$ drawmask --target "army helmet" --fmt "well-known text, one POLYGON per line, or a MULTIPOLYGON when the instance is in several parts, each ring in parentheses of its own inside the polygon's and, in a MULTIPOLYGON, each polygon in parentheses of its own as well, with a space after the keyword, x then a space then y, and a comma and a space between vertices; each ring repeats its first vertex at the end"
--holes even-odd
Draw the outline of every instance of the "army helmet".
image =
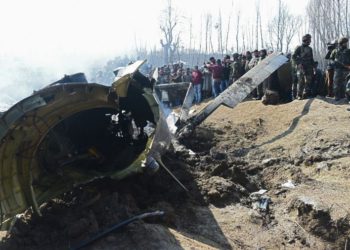
POLYGON ((343 44, 348 42, 348 38, 344 37, 343 37, 338 40, 338 44, 343 44))

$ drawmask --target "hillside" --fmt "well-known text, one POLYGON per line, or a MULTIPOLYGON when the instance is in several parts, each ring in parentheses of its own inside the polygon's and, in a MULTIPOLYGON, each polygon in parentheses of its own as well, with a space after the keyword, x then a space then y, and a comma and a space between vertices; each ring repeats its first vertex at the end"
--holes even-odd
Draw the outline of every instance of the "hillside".
POLYGON ((3 239, 1 249, 65 249, 91 236, 91 234, 139 213, 146 211, 164 210, 165 216, 137 222, 122 228, 83 249, 274 249, 278 248, 293 249, 343 249, 350 246, 350 181, 350 113, 347 105, 335 105, 332 100, 315 98, 274 106, 265 106, 257 101, 250 101, 239 104, 235 109, 221 107, 196 129, 194 135, 183 142, 187 149, 177 149, 164 156, 164 162, 190 191, 186 193, 162 169, 153 176, 135 176, 118 183, 110 180, 97 180, 47 203, 42 206, 43 218, 35 217, 29 210, 17 221, 11 234, 3 239))

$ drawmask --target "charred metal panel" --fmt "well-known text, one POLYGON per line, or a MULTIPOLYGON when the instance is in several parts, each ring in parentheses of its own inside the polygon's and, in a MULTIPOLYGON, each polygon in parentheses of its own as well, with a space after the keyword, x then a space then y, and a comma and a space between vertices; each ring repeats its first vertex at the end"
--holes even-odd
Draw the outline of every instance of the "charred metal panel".
POLYGON ((98 84, 76 83, 65 84, 60 81, 42 89, 11 107, 8 111, 4 112, 0 118, 0 222, 9 221, 12 216, 23 211, 31 206, 40 215, 39 205, 48 200, 69 190, 75 185, 97 178, 107 176, 117 179, 121 179, 133 173, 142 171, 143 161, 148 158, 154 133, 154 127, 149 134, 141 134, 142 126, 138 127, 138 123, 148 121, 157 123, 159 116, 158 106, 151 92, 149 79, 142 75, 134 76, 135 72, 146 61, 140 61, 126 67, 122 70, 113 84, 112 88, 98 84), (125 100, 123 108, 134 111, 129 114, 121 109, 121 99, 125 100), (133 120, 137 128, 132 125, 133 120))
POLYGON ((147 60, 139 60, 141 61, 137 61, 134 63, 118 70, 117 76, 115 77, 114 82, 112 86, 116 92, 119 97, 126 97, 127 95, 128 88, 133 75, 146 61, 147 60))
POLYGON ((177 83, 173 83, 159 84, 155 86, 156 89, 163 90, 170 90, 168 91, 175 90, 185 90, 189 88, 190 82, 181 82, 177 83))
POLYGON ((191 131, 193 128, 202 122, 214 111, 222 104, 223 104, 232 108, 234 107, 243 100, 262 82, 267 78, 274 72, 289 60, 280 53, 277 52, 270 55, 260 63, 241 77, 230 86, 222 93, 211 102, 201 111, 196 115, 190 119, 189 124, 184 127, 180 133, 184 135, 191 131))

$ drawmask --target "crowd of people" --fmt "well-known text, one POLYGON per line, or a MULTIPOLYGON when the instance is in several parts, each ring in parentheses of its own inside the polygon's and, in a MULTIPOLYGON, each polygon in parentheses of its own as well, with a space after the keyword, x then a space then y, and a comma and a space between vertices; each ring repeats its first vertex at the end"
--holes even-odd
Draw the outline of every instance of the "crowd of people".
MULTIPOLYGON (((324 71, 318 67, 318 62, 314 60, 312 48, 310 47, 311 41, 311 35, 307 34, 302 37, 302 44, 296 47, 295 51, 291 54, 287 54, 288 60, 288 69, 287 74, 290 74, 289 82, 284 84, 283 89, 284 93, 280 93, 279 99, 283 101, 291 101, 294 99, 304 99, 314 97, 318 95, 325 96, 334 97, 336 101, 346 98, 350 101, 350 51, 348 48, 348 38, 342 38, 333 42, 328 44, 328 52, 325 57, 329 62, 327 67, 324 71)), ((195 103, 201 102, 203 98, 216 97, 235 81, 262 61, 272 52, 265 49, 249 51, 243 53, 233 53, 232 56, 227 55, 220 59, 210 57, 208 62, 203 63, 203 65, 185 68, 183 63, 168 65, 159 68, 159 74, 158 83, 181 82, 192 82, 195 91, 195 103)), ((263 99, 266 94, 267 90, 279 92, 281 82, 277 73, 267 79, 262 83, 251 93, 250 97, 254 99, 263 99)))

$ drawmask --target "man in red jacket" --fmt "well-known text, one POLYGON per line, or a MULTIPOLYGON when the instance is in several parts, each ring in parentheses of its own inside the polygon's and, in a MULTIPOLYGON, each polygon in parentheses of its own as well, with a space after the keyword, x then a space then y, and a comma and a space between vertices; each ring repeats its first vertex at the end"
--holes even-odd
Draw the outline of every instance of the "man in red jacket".
POLYGON ((221 90, 220 88, 222 75, 223 67, 221 63, 221 60, 219 59, 214 63, 212 62, 215 62, 215 58, 213 61, 211 57, 210 61, 213 63, 207 65, 212 74, 212 89, 214 96, 215 97, 216 97, 220 94, 221 90))
POLYGON ((192 73, 192 80, 194 91, 194 95, 195 103, 200 103, 201 101, 201 91, 203 78, 202 80, 202 74, 200 70, 199 71, 198 66, 195 66, 194 71, 192 73))

